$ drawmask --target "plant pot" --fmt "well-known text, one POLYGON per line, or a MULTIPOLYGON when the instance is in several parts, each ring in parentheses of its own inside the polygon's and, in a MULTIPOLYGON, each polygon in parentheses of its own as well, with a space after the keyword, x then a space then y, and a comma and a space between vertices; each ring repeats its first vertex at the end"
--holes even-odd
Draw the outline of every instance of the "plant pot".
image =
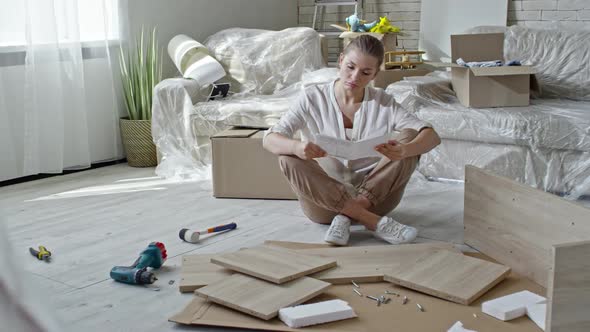
POLYGON ((122 137, 122 141, 126 154, 129 166, 136 167, 152 167, 157 165, 156 147, 153 142, 151 132, 151 120, 130 120, 127 118, 120 118, 120 128, 122 137))

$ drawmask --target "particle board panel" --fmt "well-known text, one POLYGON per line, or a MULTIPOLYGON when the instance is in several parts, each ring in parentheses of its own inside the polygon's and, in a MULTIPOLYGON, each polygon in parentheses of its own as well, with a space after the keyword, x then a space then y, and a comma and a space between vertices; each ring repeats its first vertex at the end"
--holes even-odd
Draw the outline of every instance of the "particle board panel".
POLYGON ((590 241, 578 242, 553 246, 553 270, 549 278, 547 316, 547 323, 546 321, 547 332, 582 332, 590 331, 590 317, 587 312, 590 307, 590 241))
POLYGON ((179 292, 184 293, 191 292, 223 278, 229 277, 232 273, 232 271, 210 262, 211 258, 216 255, 211 254, 198 254, 194 255, 186 255, 182 256, 181 274, 179 285, 179 292))
POLYGON ((438 250, 450 251, 460 253, 451 243, 423 243, 419 244, 392 245, 328 248, 318 249, 304 249, 298 251, 306 254, 332 258, 336 259, 338 266, 335 268, 318 272, 311 275, 311 277, 334 284, 342 284, 349 283, 353 280, 358 283, 377 282, 383 281, 384 273, 391 270, 392 267, 403 265, 412 260, 426 253, 432 253, 438 250))
MULTIPOLYGON (((458 320, 462 321, 466 328, 482 332, 539 332, 538 328, 533 321, 525 317, 508 322, 504 322, 481 313, 481 302, 526 289, 539 294, 545 294, 545 289, 531 281, 512 273, 508 278, 469 306, 457 304, 385 282, 362 284, 360 291, 368 295, 379 295, 388 290, 401 294, 401 297, 391 297, 392 301, 387 304, 377 307, 374 301, 357 295, 351 289, 351 285, 335 285, 307 303, 338 299, 348 302, 357 314, 358 318, 306 327, 304 331, 374 332, 409 331, 432 332, 446 331, 458 320), (409 300, 405 306, 400 303, 402 296, 407 296, 409 300), (417 310, 416 303, 421 304, 426 311, 422 312, 417 310)), ((170 321, 194 326, 213 326, 228 327, 261 331, 299 331, 303 329, 291 329, 277 318, 266 321, 199 298, 195 297, 177 314, 169 318, 170 321)))
POLYGON ((326 243, 308 243, 300 242, 286 241, 266 240, 263 244, 270 246, 274 246, 293 250, 308 249, 332 248, 334 248, 334 246, 330 244, 326 243))
POLYGON ((497 176, 473 166, 465 166, 464 237, 465 243, 500 262, 507 265, 519 273, 546 287, 548 276, 552 266, 551 259, 552 245, 587 240, 590 236, 590 210, 582 206, 553 195, 502 177, 497 176))
MULTIPOLYGON (((197 289, 203 287, 220 279, 231 275, 232 271, 224 268, 216 264, 211 263, 210 260, 216 254, 197 254, 193 255, 185 255, 182 257, 181 276, 178 290, 182 293, 192 292, 197 289)), ((283 241, 275 241, 267 240, 264 244, 290 249, 330 248, 332 245, 317 243, 306 243, 283 241)))
POLYGON ((198 295, 208 300, 251 315, 266 320, 268 320, 278 315, 278 310, 284 307, 300 304, 320 294, 330 286, 330 284, 322 281, 307 277, 304 277, 285 283, 279 285, 241 274, 234 274, 234 275, 199 289, 194 292, 198 295))
POLYGON ((510 273, 510 268, 502 265, 448 251, 435 251, 437 252, 424 254, 415 260, 402 265, 394 266, 391 272, 385 273, 384 280, 437 297, 461 304, 468 305, 505 278, 510 273))
POLYGON ((307 275, 336 266, 336 260, 332 258, 328 258, 303 254, 293 250, 271 246, 264 245, 242 250, 237 252, 219 255, 211 259, 211 262, 235 271, 256 277, 278 284, 284 283, 301 277, 307 275))

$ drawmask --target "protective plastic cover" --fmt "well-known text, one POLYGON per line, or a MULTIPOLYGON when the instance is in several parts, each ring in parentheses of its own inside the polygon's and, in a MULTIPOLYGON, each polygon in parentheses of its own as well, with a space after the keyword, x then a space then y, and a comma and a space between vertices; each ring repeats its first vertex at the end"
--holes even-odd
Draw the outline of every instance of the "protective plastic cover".
POLYGON ((336 77, 335 69, 324 68, 319 34, 310 28, 293 28, 277 31, 232 28, 218 32, 205 41, 210 53, 221 63, 228 74, 221 82, 231 82, 230 94, 227 98, 215 101, 207 101, 212 86, 201 86, 197 81, 179 78, 166 79, 155 87, 153 103, 152 134, 161 160, 155 172, 160 176, 168 178, 175 177, 198 179, 210 178, 208 166, 210 162, 210 136, 232 125, 242 125, 260 127, 267 127, 275 123, 288 108, 290 102, 304 85, 328 81, 336 77))
POLYGON ((538 30, 514 26, 506 29, 505 40, 505 60, 517 59, 532 64, 539 74, 538 78, 541 88, 541 98, 531 100, 531 105, 524 107, 489 108, 467 108, 459 103, 451 87, 450 72, 436 72, 424 77, 412 77, 388 86, 387 91, 395 96, 397 101, 420 118, 433 124, 443 141, 441 145, 421 158, 419 169, 424 175, 435 178, 464 179, 464 165, 471 164, 549 192, 564 194, 573 199, 590 193, 590 89, 587 84, 590 79, 590 31, 548 30, 538 30))

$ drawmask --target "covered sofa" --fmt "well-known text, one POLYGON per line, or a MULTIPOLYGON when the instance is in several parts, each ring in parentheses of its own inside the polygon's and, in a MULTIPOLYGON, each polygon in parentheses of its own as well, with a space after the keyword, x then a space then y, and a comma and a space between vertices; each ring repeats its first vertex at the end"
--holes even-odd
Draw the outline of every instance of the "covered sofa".
POLYGON ((208 96, 212 86, 201 86, 194 80, 182 78, 172 78, 164 80, 157 85, 154 90, 152 124, 152 135, 159 154, 159 164, 156 170, 158 175, 168 178, 174 177, 203 179, 209 178, 210 152, 210 142, 209 137, 231 126, 244 126, 265 128, 275 124, 287 110, 291 101, 305 85, 328 81, 336 77, 336 69, 325 67, 325 46, 320 35, 314 29, 301 27, 284 29, 280 31, 235 28, 223 30, 209 37, 204 43, 211 55, 221 63, 228 75, 219 81, 231 83, 230 94, 224 99, 209 101, 208 96))
MULTIPOLYGON (((533 94, 530 105, 523 107, 487 108, 472 108, 461 106, 453 91, 449 72, 434 72, 424 77, 412 77, 390 85, 386 90, 395 96, 397 101, 422 119, 432 123, 442 138, 442 144, 421 159, 419 171, 430 178, 463 180, 464 176, 464 165, 470 164, 546 191, 574 198, 590 194, 590 31, 576 31, 565 29, 541 30, 517 26, 499 29, 505 33, 504 49, 505 61, 518 60, 535 67, 538 88, 533 94)), ((498 32, 498 28, 487 28, 472 29, 474 33, 487 32, 498 32)))

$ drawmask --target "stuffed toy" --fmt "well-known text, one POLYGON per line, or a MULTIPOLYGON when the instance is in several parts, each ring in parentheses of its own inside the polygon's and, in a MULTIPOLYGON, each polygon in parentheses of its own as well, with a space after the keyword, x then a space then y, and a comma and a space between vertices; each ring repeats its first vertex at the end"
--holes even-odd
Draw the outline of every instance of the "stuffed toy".
POLYGON ((380 33, 384 34, 385 33, 395 33, 400 32, 400 28, 396 26, 392 26, 389 21, 387 17, 380 17, 379 23, 378 23, 373 27, 370 30, 370 32, 380 33))
POLYGON ((346 18, 346 23, 349 30, 349 31, 354 32, 367 32, 373 28, 377 23, 377 21, 376 21, 369 23, 364 23, 365 21, 359 19, 359 18, 356 12, 354 14, 346 18))

